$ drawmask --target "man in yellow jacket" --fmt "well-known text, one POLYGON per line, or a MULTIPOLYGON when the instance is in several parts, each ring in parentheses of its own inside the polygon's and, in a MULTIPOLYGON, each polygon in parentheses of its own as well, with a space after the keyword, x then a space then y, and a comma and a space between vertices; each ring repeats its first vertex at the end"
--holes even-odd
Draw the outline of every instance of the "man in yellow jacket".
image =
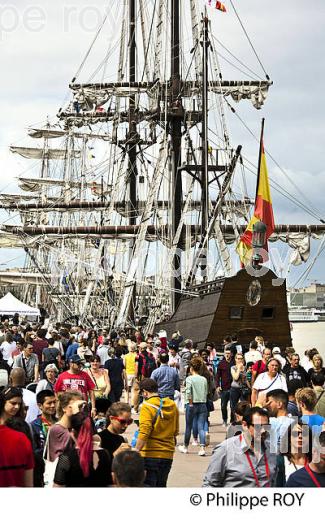
POLYGON ((144 458, 146 472, 145 487, 166 487, 169 473, 171 468, 179 431, 179 417, 178 410, 173 400, 169 398, 160 398, 158 395, 158 385, 153 379, 145 378, 140 383, 140 390, 144 396, 144 401, 141 407, 139 421, 139 431, 136 445, 136 449, 144 458))

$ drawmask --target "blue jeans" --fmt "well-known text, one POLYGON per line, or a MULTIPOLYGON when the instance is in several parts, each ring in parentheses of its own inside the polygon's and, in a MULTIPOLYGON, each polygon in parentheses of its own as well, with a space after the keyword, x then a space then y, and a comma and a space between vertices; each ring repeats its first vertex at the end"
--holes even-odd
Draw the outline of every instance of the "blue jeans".
POLYGON ((206 403, 195 403, 191 406, 188 404, 185 405, 185 412, 186 424, 184 440, 184 445, 187 447, 190 441, 191 433, 193 427, 194 417, 197 421, 197 426, 200 443, 201 446, 205 446, 205 424, 207 420, 207 410, 206 403))
MULTIPOLYGON (((196 441, 198 438, 198 423, 197 416, 194 416, 192 431, 193 435, 193 437, 196 441)), ((207 415, 206 419, 204 423, 204 431, 205 433, 209 433, 209 424, 208 420, 209 414, 208 412, 207 415)))
POLYGON ((144 464, 146 472, 146 477, 144 483, 144 487, 167 487, 167 482, 168 477, 172 464, 172 459, 152 458, 144 457, 144 464))

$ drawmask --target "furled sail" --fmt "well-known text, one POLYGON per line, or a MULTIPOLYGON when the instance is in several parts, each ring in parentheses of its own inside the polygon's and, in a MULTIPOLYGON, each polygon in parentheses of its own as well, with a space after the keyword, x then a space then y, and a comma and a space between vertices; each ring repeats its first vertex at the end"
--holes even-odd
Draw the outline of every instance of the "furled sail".
MULTIPOLYGON (((65 186, 66 182, 62 179, 46 178, 29 178, 19 177, 18 182, 20 189, 25 191, 38 192, 42 190, 42 185, 55 186, 65 186)), ((95 195, 102 195, 102 187, 103 189, 103 194, 109 193, 111 189, 110 186, 104 183, 103 184, 95 182, 95 181, 83 183, 79 181, 69 181, 69 188, 79 188, 83 186, 91 189, 92 193, 95 195)))
MULTIPOLYGON (((45 158, 49 159, 62 160, 67 158, 67 153, 68 153, 66 149, 52 149, 44 150, 40 148, 18 147, 11 146, 9 150, 13 153, 16 153, 25 158, 30 159, 41 159, 45 158)), ((81 157, 81 152, 75 149, 71 154, 72 157, 76 159, 81 157)))
MULTIPOLYGON (((44 138, 50 139, 53 138, 59 138, 67 136, 67 131, 63 130, 55 129, 40 129, 30 128, 28 131, 28 135, 33 138, 41 139, 44 138)), ((108 134, 89 133, 77 132, 73 132, 73 138, 88 139, 101 139, 107 141, 111 141, 111 136, 108 134)))

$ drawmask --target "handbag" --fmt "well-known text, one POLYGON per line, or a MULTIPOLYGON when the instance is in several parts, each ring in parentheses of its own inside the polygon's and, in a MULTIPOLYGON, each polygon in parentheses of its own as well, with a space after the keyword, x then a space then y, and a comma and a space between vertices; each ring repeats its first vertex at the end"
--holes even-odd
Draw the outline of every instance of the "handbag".
POLYGON ((45 465, 45 468, 43 476, 44 483, 44 487, 53 487, 53 485, 55 474, 56 468, 58 463, 59 457, 57 457, 54 461, 50 461, 49 456, 49 440, 50 432, 49 430, 46 440, 43 453, 43 457, 45 465))
POLYGON ((208 399, 206 403, 208 413, 209 412, 213 412, 214 410, 214 404, 213 400, 209 399, 208 399))
POLYGON ((214 392, 213 396, 212 401, 215 402, 220 399, 220 391, 216 388, 214 391, 214 392))

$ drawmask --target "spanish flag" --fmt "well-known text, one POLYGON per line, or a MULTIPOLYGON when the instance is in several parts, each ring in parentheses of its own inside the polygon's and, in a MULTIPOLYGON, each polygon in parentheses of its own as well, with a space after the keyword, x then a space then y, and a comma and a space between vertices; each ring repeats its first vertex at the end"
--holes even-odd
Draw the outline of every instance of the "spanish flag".
POLYGON ((254 214, 249 223, 245 231, 241 237, 236 249, 240 257, 242 265, 245 266, 251 262, 252 252, 252 243, 253 227, 256 222, 261 221, 267 226, 265 251, 267 248, 267 241, 274 231, 274 220, 272 202, 268 175, 263 141, 264 127, 264 118, 262 121, 262 127, 260 145, 258 174, 257 181, 257 185, 254 214))
MULTIPOLYGON (((215 4, 215 9, 219 10, 223 12, 227 12, 226 9, 225 5, 221 2, 220 1, 216 1, 215 4)), ((208 3, 210 7, 213 7, 212 2, 212 0, 208 0, 208 3)))

